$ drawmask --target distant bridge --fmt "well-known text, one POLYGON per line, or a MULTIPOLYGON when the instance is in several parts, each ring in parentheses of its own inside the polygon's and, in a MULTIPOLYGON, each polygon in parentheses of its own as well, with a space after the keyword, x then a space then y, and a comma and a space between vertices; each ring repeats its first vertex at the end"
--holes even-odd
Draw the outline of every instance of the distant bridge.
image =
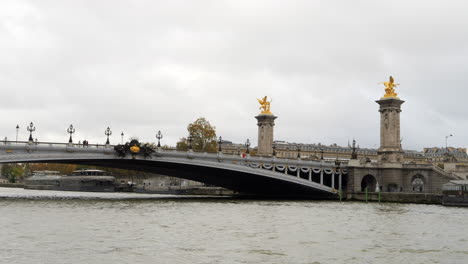
POLYGON ((63 163, 93 165, 150 172, 187 179, 230 189, 241 193, 280 197, 309 197, 324 198, 335 197, 345 184, 347 168, 333 162, 297 160, 259 157, 248 157, 243 158, 236 155, 228 155, 220 153, 204 153, 188 151, 163 150, 159 148, 147 158, 142 155, 128 155, 121 157, 117 154, 112 145, 90 145, 86 146, 70 143, 24 142, 1 141, 0 146, 0 163, 63 163))

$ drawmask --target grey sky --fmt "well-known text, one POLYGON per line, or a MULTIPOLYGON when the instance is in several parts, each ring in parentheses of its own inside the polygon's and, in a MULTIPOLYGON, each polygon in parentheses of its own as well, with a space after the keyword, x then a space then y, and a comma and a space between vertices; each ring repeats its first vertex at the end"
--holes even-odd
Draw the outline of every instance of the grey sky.
POLYGON ((265 95, 273 98, 272 111, 278 116, 274 139, 305 143, 345 144, 354 137, 362 147, 377 147, 379 143, 379 115, 375 101, 384 94, 383 86, 378 84, 392 75, 400 85, 396 90, 404 101, 401 126, 404 148, 421 150, 425 146, 444 146, 446 134, 455 134, 449 141, 450 145, 466 147, 467 120, 468 42, 468 1, 375 1, 290 1, 233 1, 218 0, 206 1, 45 1, 1 0, 0 5, 0 61, 1 113, 0 136, 14 138, 16 124, 20 125, 20 139, 27 139, 26 125, 31 121, 35 123, 39 140, 67 141, 66 129, 72 122, 76 129, 76 140, 88 139, 92 143, 105 141, 104 130, 109 125, 114 133, 112 141, 120 141, 120 132, 154 142, 157 129, 164 133, 164 143, 174 145, 178 138, 186 136, 186 125, 201 116, 206 117, 217 129, 217 134, 235 142, 243 142, 247 138, 256 143, 257 135, 255 115, 259 113, 257 99, 265 95))

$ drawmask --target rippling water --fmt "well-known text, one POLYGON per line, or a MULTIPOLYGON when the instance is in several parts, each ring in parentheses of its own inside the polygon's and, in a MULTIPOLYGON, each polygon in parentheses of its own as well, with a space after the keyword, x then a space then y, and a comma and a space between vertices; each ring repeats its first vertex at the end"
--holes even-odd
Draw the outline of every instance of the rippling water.
POLYGON ((258 201, 227 199, 199 199, 182 196, 129 194, 121 193, 87 193, 29 190, 0 188, 0 263, 205 263, 426 263, 468 263, 468 235, 466 228, 468 221, 468 209, 426 205, 400 204, 377 204, 301 201, 258 201))

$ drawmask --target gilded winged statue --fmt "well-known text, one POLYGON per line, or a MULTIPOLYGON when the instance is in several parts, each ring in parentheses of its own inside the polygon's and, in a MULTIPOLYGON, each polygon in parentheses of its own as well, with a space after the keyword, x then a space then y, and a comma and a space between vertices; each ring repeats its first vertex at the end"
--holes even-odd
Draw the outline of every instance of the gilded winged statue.
POLYGON ((383 98, 398 98, 394 88, 400 84, 398 84, 394 83, 394 80, 392 76, 390 76, 388 82, 382 82, 382 84, 384 84, 386 93, 383 98))
POLYGON ((273 114, 270 111, 270 104, 272 101, 273 100, 268 101, 267 98, 267 96, 264 96, 263 99, 257 99, 261 106, 258 108, 262 110, 261 114, 273 114))

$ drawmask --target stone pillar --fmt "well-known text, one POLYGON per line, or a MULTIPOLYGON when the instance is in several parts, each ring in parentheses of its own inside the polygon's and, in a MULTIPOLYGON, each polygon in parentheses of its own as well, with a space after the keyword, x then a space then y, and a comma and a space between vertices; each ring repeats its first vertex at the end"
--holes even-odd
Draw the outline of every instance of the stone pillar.
POLYGON ((257 126, 258 124, 258 155, 271 156, 273 152, 274 129, 274 125, 275 125, 274 121, 277 117, 272 114, 261 114, 255 117, 258 121, 257 126))
POLYGON ((380 100, 376 101, 380 106, 379 111, 381 115, 380 130, 380 147, 378 150, 378 158, 379 162, 386 163, 403 163, 403 152, 400 139, 400 119, 401 105, 405 102, 396 97, 392 97, 390 98, 383 98, 380 100))

